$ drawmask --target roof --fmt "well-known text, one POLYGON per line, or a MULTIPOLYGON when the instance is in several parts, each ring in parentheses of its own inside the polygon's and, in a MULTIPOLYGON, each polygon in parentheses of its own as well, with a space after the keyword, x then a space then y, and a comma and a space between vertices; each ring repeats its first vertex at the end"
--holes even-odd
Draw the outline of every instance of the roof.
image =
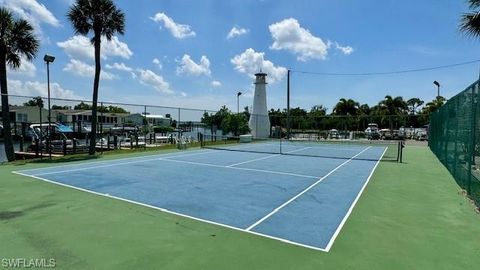
POLYGON ((167 118, 162 115, 156 115, 148 114, 147 113, 146 118, 163 118, 161 119, 165 118, 167 118))
POLYGON ((132 117, 138 116, 136 117, 141 116, 142 118, 144 117, 148 119, 170 119, 162 115, 146 114, 148 115, 146 115, 142 113, 134 113, 136 114, 132 114, 128 115, 131 117, 134 116, 132 117))
MULTIPOLYGON (((51 110, 66 115, 91 115, 91 111, 89 110, 51 110)), ((128 113, 105 113, 97 112, 97 115, 100 116, 125 116, 130 114, 128 113)))

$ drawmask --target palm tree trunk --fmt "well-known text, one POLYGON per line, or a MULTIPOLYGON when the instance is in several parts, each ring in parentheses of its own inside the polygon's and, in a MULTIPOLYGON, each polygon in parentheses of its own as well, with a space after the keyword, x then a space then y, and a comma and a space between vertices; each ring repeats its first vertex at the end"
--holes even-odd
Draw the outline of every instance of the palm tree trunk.
POLYGON ((13 144, 11 132, 11 125, 9 107, 8 97, 7 82, 6 63, 6 59, 5 52, 0 51, 0 80, 1 94, 2 116, 3 127, 5 150, 6 156, 8 161, 13 161, 15 158, 15 156, 13 144))
POLYGON ((93 92, 92 105, 92 119, 91 126, 90 141, 89 154, 94 156, 96 149, 97 123, 97 106, 98 98, 99 82, 101 69, 100 58, 101 41, 100 40, 100 33, 95 35, 94 39, 95 61, 95 72, 93 92))

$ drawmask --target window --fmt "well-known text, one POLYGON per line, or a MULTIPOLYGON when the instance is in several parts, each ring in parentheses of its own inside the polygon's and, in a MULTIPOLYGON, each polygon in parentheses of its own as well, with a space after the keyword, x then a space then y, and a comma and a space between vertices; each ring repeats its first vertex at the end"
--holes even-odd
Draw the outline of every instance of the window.
POLYGON ((28 120, 28 115, 25 113, 17 113, 17 122, 27 122, 28 120))

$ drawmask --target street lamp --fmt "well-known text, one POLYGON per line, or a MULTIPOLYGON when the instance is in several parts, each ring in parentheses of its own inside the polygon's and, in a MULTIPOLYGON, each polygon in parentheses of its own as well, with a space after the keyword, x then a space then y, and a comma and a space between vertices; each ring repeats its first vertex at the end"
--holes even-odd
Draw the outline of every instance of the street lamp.
MULTIPOLYGON (((51 128, 51 112, 50 93, 50 87, 49 68, 49 64, 54 62, 55 58, 56 57, 46 54, 45 55, 43 59, 45 62, 47 66, 47 82, 48 102, 48 119, 47 138, 47 145, 49 152, 49 157, 51 160, 52 154, 50 144, 50 140, 51 140, 50 136, 51 128)), ((42 121, 42 119, 39 120, 42 121)))
POLYGON ((237 95, 237 114, 239 114, 239 98, 242 94, 242 92, 238 92, 237 95))
POLYGON ((437 99, 440 95, 440 83, 438 81, 434 81, 433 84, 437 86, 437 99))

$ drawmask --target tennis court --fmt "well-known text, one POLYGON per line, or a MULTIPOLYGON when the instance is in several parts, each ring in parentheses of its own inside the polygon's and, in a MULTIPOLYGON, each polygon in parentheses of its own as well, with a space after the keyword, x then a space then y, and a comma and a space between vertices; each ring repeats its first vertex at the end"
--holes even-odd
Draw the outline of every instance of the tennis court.
POLYGON ((210 149, 203 149, 99 162, 92 162, 18 171, 15 173, 89 192, 134 203, 202 221, 322 251, 329 251, 379 162, 390 147, 380 144, 334 144, 284 143, 280 154, 262 149, 272 149, 272 142, 255 143, 232 145, 224 148, 231 151, 218 151, 210 149))

